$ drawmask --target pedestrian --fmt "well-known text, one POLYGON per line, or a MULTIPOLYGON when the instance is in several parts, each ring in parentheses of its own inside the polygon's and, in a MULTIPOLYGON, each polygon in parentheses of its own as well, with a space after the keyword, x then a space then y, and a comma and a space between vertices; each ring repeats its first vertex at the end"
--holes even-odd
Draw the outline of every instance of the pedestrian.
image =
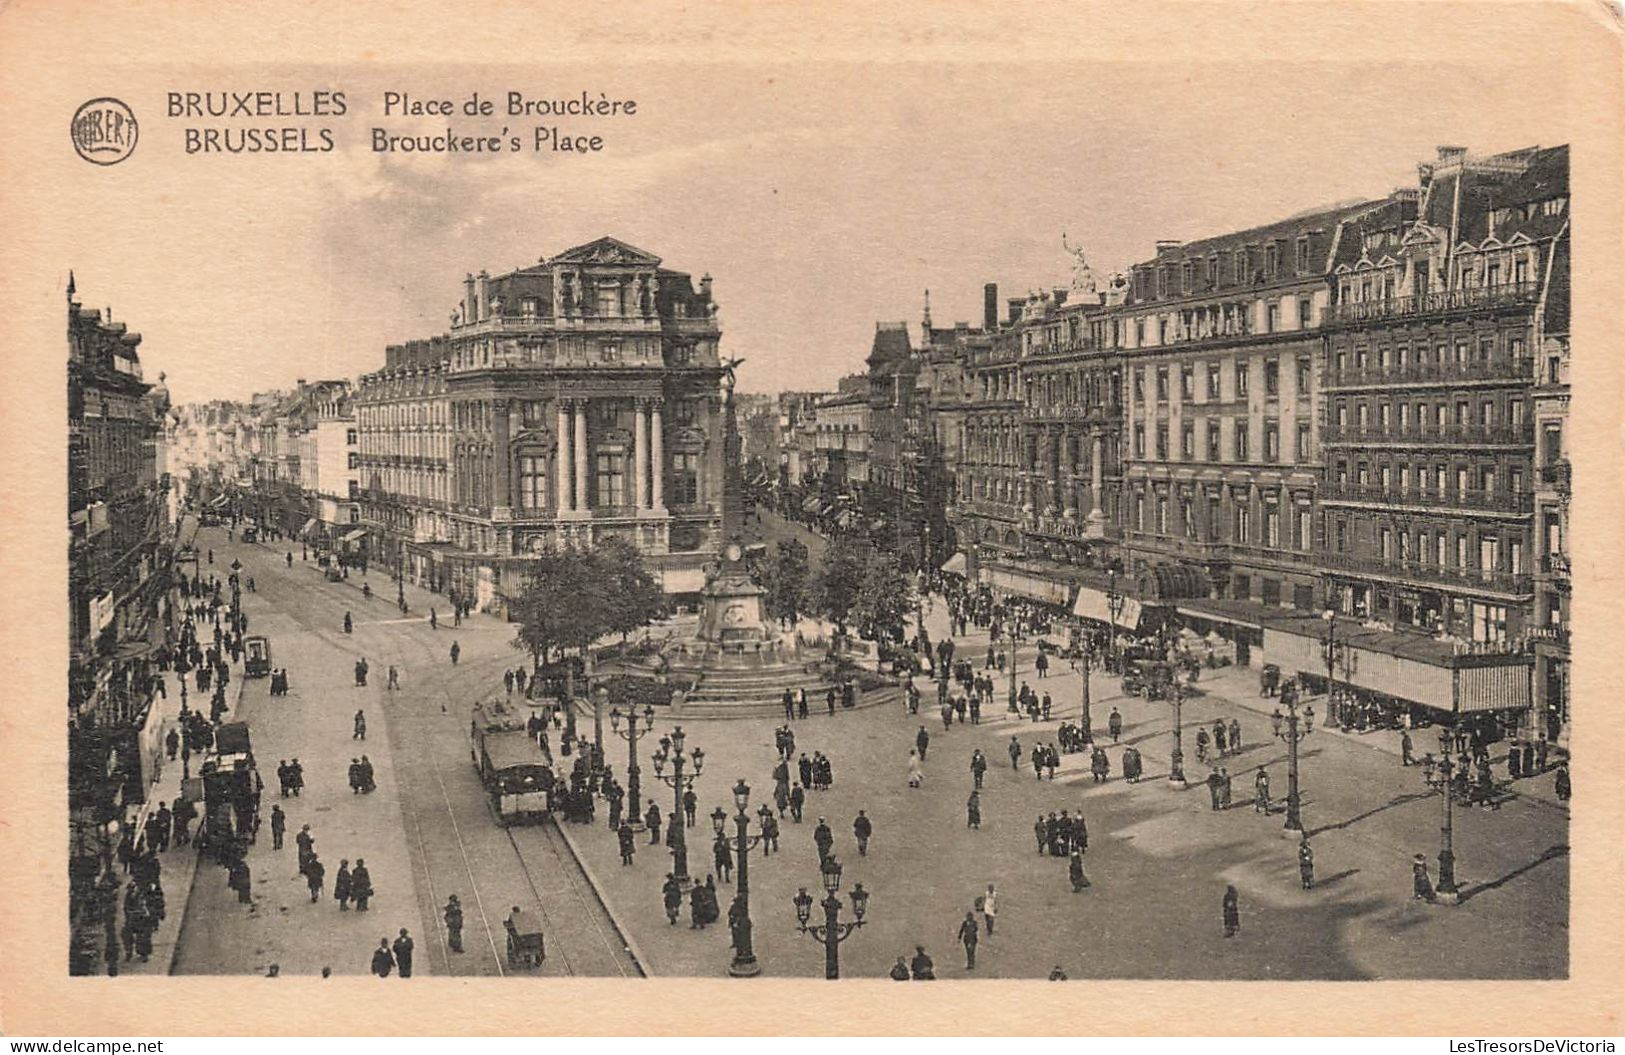
POLYGON ((867 817, 865 811, 860 809, 853 823, 853 830, 857 843, 859 856, 866 856, 868 843, 873 833, 872 821, 867 817))
POLYGON ((1270 811, 1270 782, 1266 767, 1259 765, 1255 777, 1255 812, 1267 815, 1270 811))
POLYGON ((412 971, 412 964, 414 943, 406 928, 401 928, 398 936, 393 945, 393 951, 398 969, 399 977, 403 979, 411 977, 412 971))
POLYGON ((1011 760, 1012 770, 1019 770, 1020 766, 1020 761, 1024 753, 1017 737, 1012 736, 1008 749, 1008 753, 1011 760))
POLYGON ((916 736, 916 747, 919 759, 922 763, 926 757, 930 738, 925 726, 922 723, 916 736))
POLYGON ((333 889, 333 898, 338 903, 340 911, 347 911, 349 901, 352 895, 352 878, 347 859, 341 859, 341 864, 335 875, 335 881, 333 889))
POLYGON ((1108 731, 1114 744, 1118 741, 1123 729, 1123 718, 1118 710, 1114 705, 1108 718, 1108 731))
POLYGON ((973 777, 974 788, 979 789, 983 787, 985 773, 987 769, 987 760, 979 748, 974 750, 971 758, 970 767, 973 777))
POLYGON ((1282 729, 1284 718, 1279 709, 1280 708, 1276 708, 1271 715, 1272 733, 1276 739, 1282 739, 1282 729))
POLYGON ((1236 889, 1233 885, 1228 885, 1222 901, 1222 911, 1224 934, 1227 938, 1235 935, 1239 930, 1240 926, 1238 896, 1236 889))
POLYGON ((451 646, 450 651, 450 657, 452 665, 457 666, 461 651, 458 643, 454 641, 451 646))
POLYGON ((1075 849, 1070 856, 1069 865, 1069 879, 1074 894, 1091 885, 1084 872, 1082 851, 1075 849))
POLYGON ((1419 853, 1414 856, 1412 861, 1413 875, 1413 899, 1431 902, 1435 900, 1435 891, 1428 870, 1426 857, 1419 853))
POLYGON ((442 912, 447 931, 449 948, 451 952, 460 953, 464 951, 462 943, 463 914, 458 895, 451 894, 442 912))
POLYGON ((1221 808, 1222 780, 1218 769, 1213 769, 1205 780, 1210 794, 1210 809, 1216 812, 1221 808))
POLYGON ((649 845, 658 845, 660 841, 660 835, 663 816, 658 805, 651 801, 644 819, 650 833, 649 845))
POLYGON ((913 789, 919 789, 923 783, 923 772, 920 765, 921 757, 917 750, 911 750, 908 762, 908 786, 913 789))
POLYGON ((352 614, 347 610, 344 614, 342 624, 344 634, 352 634, 353 628, 352 614))
POLYGON ((388 669, 386 690, 394 691, 399 689, 398 674, 397 668, 392 664, 388 669))
POLYGON ((778 817, 767 811, 762 818, 762 830, 761 834, 764 856, 769 853, 779 851, 779 843, 780 829, 778 817))
POLYGON ((1238 719, 1232 717, 1229 722, 1228 727, 1229 749, 1232 753, 1239 753, 1242 747, 1241 727, 1238 719))
POLYGON ((355 713, 353 720, 353 730, 352 739, 366 740, 366 723, 363 709, 358 709, 355 713))
POLYGON ((1220 808, 1227 811, 1232 803, 1232 778, 1225 767, 1220 767, 1219 771, 1220 783, 1220 808))
POLYGON ((662 888, 662 898, 669 925, 675 925, 680 914, 682 903, 682 888, 672 872, 667 872, 662 888))
POLYGON ((358 858, 351 874, 351 894, 358 912, 367 911, 369 901, 375 892, 363 859, 358 858))
POLYGON ((833 843, 833 835, 824 817, 820 816, 812 838, 818 851, 820 865, 824 864, 829 858, 833 843))
POLYGON ((921 945, 917 945, 915 954, 910 963, 910 969, 913 980, 935 980, 934 969, 934 962, 921 945))
POLYGON ((1557 768, 1554 780, 1554 791, 1560 802, 1567 804, 1571 796, 1572 788, 1570 774, 1566 763, 1560 763, 1557 768))
POLYGON ((1314 884, 1313 851, 1308 841, 1307 833, 1300 835, 1300 844, 1298 850, 1298 862, 1302 889, 1307 890, 1312 889, 1314 884))
POLYGON ((387 936, 380 939, 379 947, 373 952, 371 967, 372 972, 382 979, 389 976, 394 967, 394 958, 390 950, 387 936))
POLYGON ((996 916, 997 900, 997 894, 994 883, 990 882, 984 895, 978 899, 983 914, 986 933, 989 938, 993 935, 996 916))
POLYGON ((313 904, 318 900, 321 894, 325 877, 325 867, 313 852, 304 872, 310 894, 310 900, 313 904))
POLYGON ((1402 766, 1408 767, 1412 765, 1414 761, 1413 756, 1413 744, 1409 730, 1402 731, 1400 745, 1402 766))
POLYGON ((973 829, 980 830, 981 812, 980 795, 978 790, 973 789, 967 801, 966 807, 967 811, 967 827, 973 829))
POLYGON ((636 851, 634 833, 629 823, 623 822, 617 831, 618 842, 622 865, 630 867, 633 863, 633 858, 636 851))
POLYGON ((239 903, 247 904, 251 902, 251 873, 250 868, 244 857, 239 854, 233 859, 228 871, 228 886, 237 892, 239 903))
POLYGON ((793 822, 798 824, 802 822, 805 799, 805 792, 801 784, 793 784, 789 797, 789 801, 793 822))
POLYGON ((895 981, 906 981, 910 980, 910 971, 905 957, 899 956, 889 973, 889 977, 895 981))
POLYGON ((724 883, 730 882, 733 865, 733 855, 731 846, 723 835, 718 834, 713 847, 714 861, 716 872, 724 883))
POLYGON ((797 711, 799 719, 806 719, 808 716, 808 701, 807 692, 805 687, 801 687, 797 692, 797 711))
POLYGON ((685 793, 682 800, 687 827, 695 827, 697 819, 697 795, 690 787, 685 793))
POLYGON ((966 970, 974 970, 976 965, 975 960, 977 947, 979 939, 979 928, 974 916, 973 912, 967 911, 964 919, 959 926, 957 936, 964 946, 966 957, 966 970))
POLYGON ((429 613, 428 621, 432 630, 438 630, 437 612, 432 606, 429 613))

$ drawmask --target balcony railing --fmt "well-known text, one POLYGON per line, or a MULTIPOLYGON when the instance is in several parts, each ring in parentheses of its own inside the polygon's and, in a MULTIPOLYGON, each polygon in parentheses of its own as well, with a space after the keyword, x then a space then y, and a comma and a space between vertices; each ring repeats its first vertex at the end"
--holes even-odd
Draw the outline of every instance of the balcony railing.
POLYGON ((1382 442, 1426 444, 1449 443, 1472 444, 1509 444, 1532 445, 1534 441, 1534 427, 1532 423, 1512 425, 1447 424, 1443 427, 1432 425, 1418 427, 1414 425, 1404 429, 1350 426, 1329 426, 1324 430, 1323 438, 1326 443, 1378 443, 1382 442))
POLYGON ((1023 416, 1028 420, 1090 422, 1116 422, 1122 409, 1119 404, 1093 405, 1078 403, 1054 403, 1048 404, 1027 405, 1023 409, 1023 416))
POLYGON ((1337 304, 1331 307, 1328 317, 1328 325, 1344 325, 1365 321, 1409 317, 1533 303, 1538 294, 1538 284, 1527 283, 1480 286, 1437 291, 1418 295, 1337 304))
POLYGON ((1348 501, 1371 502, 1394 506, 1484 510, 1513 513, 1530 513, 1533 509, 1533 492, 1486 491, 1473 489, 1446 492, 1415 490, 1402 491, 1377 485, 1348 483, 1338 484, 1334 482, 1327 485, 1321 492, 1322 501, 1348 501))
POLYGON ((1571 573, 1570 556, 1560 553, 1547 555, 1540 558, 1540 567, 1541 571, 1550 575, 1567 576, 1571 573))
POLYGON ((1351 572, 1419 582, 1444 584, 1472 589, 1486 589, 1508 594, 1525 595, 1533 592, 1532 575, 1471 568, 1462 568, 1411 561, 1403 561, 1345 554, 1322 554, 1319 558, 1321 565, 1329 570, 1351 572))
POLYGON ((1411 363, 1402 367, 1378 367, 1330 369, 1325 385, 1330 388, 1365 385, 1390 385, 1398 383, 1419 383, 1487 380, 1528 381, 1534 377, 1534 360, 1528 356, 1510 359, 1498 358, 1482 360, 1411 363))

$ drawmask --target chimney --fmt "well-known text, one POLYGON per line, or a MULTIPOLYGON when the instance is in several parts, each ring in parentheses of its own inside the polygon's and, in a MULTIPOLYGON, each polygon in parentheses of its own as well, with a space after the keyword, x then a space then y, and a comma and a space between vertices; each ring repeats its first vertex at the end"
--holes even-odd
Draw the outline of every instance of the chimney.
POLYGON ((490 316, 489 301, 489 277, 488 272, 482 269, 476 279, 477 314, 476 318, 482 322, 490 316))
POLYGON ((1183 243, 1179 240, 1157 240, 1155 246, 1157 255, 1161 257, 1164 253, 1179 249, 1183 243))
POLYGON ((998 297, 998 288, 996 283, 986 283, 984 287, 984 329, 989 332, 996 330, 998 323, 998 313, 997 309, 998 297))
POLYGON ((1007 322, 1014 324, 1023 314, 1025 298, 1007 298, 1008 317, 1007 322))
POLYGON ((475 320, 476 297, 475 292, 475 279, 473 273, 466 273, 465 278, 465 295, 463 301, 463 323, 467 325, 475 320))
POLYGON ((1456 163, 1464 160, 1468 148, 1459 146, 1439 146, 1437 150, 1439 164, 1446 164, 1456 163))

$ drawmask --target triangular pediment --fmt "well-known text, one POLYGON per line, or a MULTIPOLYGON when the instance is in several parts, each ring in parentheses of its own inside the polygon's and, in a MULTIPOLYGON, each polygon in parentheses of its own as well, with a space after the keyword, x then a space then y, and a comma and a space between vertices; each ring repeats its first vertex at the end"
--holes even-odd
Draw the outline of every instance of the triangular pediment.
POLYGON ((1409 230, 1403 240, 1403 244, 1408 245, 1430 243, 1437 241, 1435 234, 1426 224, 1418 223, 1409 230))
POLYGON ((1519 230, 1505 243, 1508 248, 1515 246, 1533 244, 1533 240, 1525 233, 1519 230))
POLYGON ((608 236, 564 251, 548 260, 547 264, 606 264, 632 266, 659 266, 660 258, 648 252, 608 236))

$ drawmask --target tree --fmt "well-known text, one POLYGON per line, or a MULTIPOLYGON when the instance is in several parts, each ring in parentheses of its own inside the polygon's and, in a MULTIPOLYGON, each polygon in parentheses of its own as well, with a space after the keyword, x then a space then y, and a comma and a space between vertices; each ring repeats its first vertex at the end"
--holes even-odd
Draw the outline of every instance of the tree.
POLYGON ((901 638, 905 618, 913 609, 913 590, 912 577, 905 574, 895 557, 871 549, 867 555, 853 607, 852 616, 864 634, 876 640, 896 640, 901 638))
POLYGON ((624 638, 665 614, 666 595, 648 570, 638 550, 624 539, 611 537, 603 540, 588 554, 587 563, 597 576, 607 609, 606 624, 609 632, 619 634, 624 638))
POLYGON ((763 584, 767 590, 767 603, 770 615, 774 618, 796 622, 805 604, 808 587, 809 555, 806 546, 793 538, 777 542, 773 558, 763 570, 763 584))
POLYGON ((822 567, 811 592, 816 611, 836 623, 838 633, 844 636, 848 622, 852 619, 872 549, 866 542, 840 535, 833 541, 826 551, 822 567))
POLYGON ((610 617, 605 589, 596 581, 588 551, 571 548, 545 551, 533 563, 519 592, 506 595, 507 606, 520 625, 511 645, 533 656, 533 671, 561 657, 566 648, 584 649, 607 630, 610 617))

